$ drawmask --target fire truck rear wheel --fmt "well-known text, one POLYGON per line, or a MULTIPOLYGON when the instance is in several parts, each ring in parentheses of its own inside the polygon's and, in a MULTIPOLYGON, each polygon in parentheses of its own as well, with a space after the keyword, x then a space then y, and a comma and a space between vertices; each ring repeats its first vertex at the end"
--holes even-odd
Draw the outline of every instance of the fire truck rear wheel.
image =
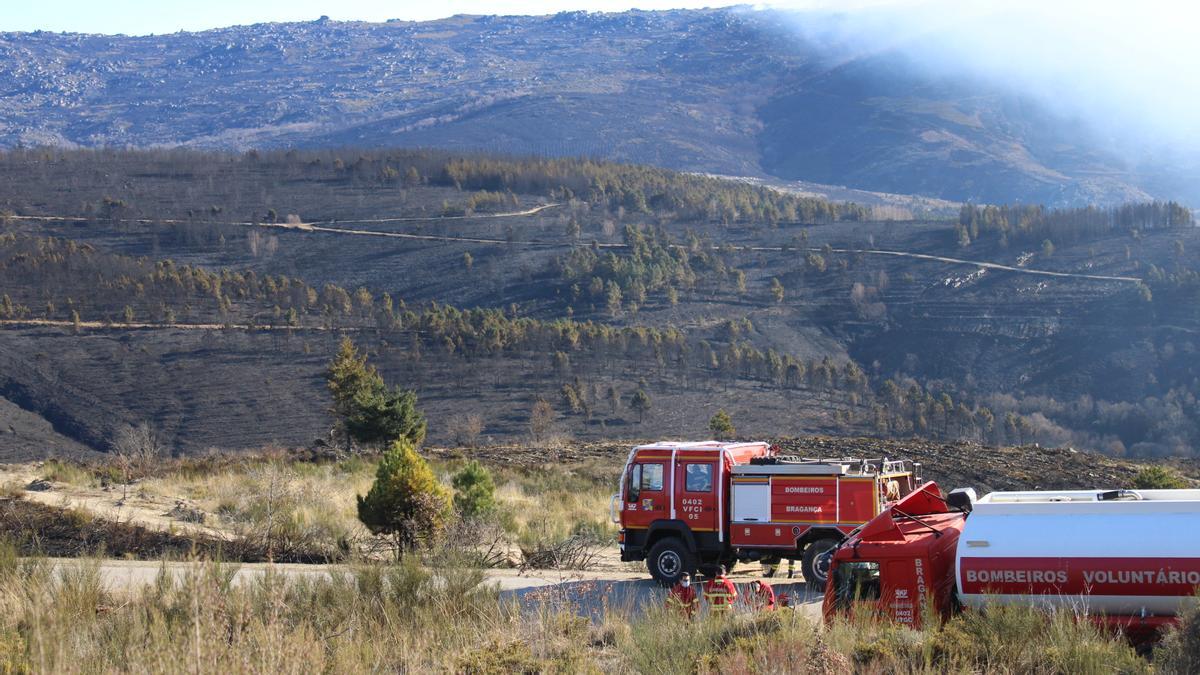
POLYGON ((694 558, 681 540, 675 537, 671 537, 661 540, 652 546, 646 559, 648 569, 652 577, 660 584, 664 586, 673 586, 684 573, 694 573, 696 565, 694 558))
POLYGON ((824 590, 828 576, 832 555, 832 550, 839 544, 838 540, 831 538, 823 538, 812 542, 804 550, 802 558, 802 575, 810 587, 815 590, 824 590))

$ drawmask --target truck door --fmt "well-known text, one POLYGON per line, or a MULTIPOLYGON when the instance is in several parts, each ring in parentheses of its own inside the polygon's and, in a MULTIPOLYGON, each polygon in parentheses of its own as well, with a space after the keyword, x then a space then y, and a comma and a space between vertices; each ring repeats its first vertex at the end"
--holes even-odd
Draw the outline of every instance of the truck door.
POLYGON ((670 518, 670 505, 665 484, 665 462, 653 462, 639 461, 631 466, 627 476, 625 495, 625 526, 631 528, 646 528, 656 520, 670 518))
POLYGON ((716 531, 720 525, 717 494, 716 465, 715 461, 702 461, 681 459, 676 468, 675 484, 683 489, 677 491, 678 515, 693 531, 716 531))

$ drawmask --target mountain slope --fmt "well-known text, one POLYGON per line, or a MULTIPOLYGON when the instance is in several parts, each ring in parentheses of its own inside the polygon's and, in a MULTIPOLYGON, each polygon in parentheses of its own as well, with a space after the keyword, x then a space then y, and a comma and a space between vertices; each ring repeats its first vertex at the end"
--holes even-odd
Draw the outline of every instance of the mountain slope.
POLYGON ((728 411, 742 434, 856 433, 1064 445, 1140 455, 1190 455, 1200 438, 1200 362, 1195 335, 1200 334, 1200 229, 1179 205, 1136 205, 1118 210, 964 209, 955 220, 877 221, 866 211, 731 182, 649 168, 581 161, 518 160, 429 152, 347 150, 218 154, 176 151, 0 152, 0 396, 53 424, 55 432, 102 452, 120 425, 150 421, 181 451, 306 444, 330 430, 323 371, 342 333, 352 336, 390 382, 417 389, 434 439, 448 442, 462 419, 476 414, 486 437, 526 438, 534 401, 545 398, 559 414, 556 432, 594 439, 613 436, 696 436, 719 408, 728 411), (637 388, 653 397, 650 412, 629 407, 637 388))
POLYGON ((693 171, 797 180, 957 200, 1069 204, 1196 196, 1175 166, 1153 166, 1153 175, 1139 172, 1070 120, 1060 119, 1021 97, 973 83, 928 79, 891 50, 834 62, 818 47, 779 27, 788 17, 773 12, 732 9, 604 14, 566 13, 545 17, 458 17, 430 22, 268 24, 150 37, 0 33, 0 91, 7 102, 0 116, 0 146, 186 146, 229 149, 257 147, 422 146, 556 156, 593 156, 693 171))

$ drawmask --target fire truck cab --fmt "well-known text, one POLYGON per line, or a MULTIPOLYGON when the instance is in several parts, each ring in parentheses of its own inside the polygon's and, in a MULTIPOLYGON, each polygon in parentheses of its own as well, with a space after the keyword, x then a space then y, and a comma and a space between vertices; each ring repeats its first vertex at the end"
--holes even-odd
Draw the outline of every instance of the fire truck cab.
POLYGON ((768 564, 799 559, 806 582, 823 589, 831 553, 850 531, 872 518, 888 505, 910 493, 915 486, 914 470, 903 461, 847 459, 809 459, 781 456, 767 443, 727 443, 707 441, 690 443, 662 442, 633 448, 623 471, 620 492, 612 497, 613 521, 619 524, 622 561, 646 561, 650 574, 663 585, 671 585, 683 574, 699 570, 709 573, 721 564, 730 567, 737 561, 758 561, 768 564))
POLYGON ((888 616, 898 622, 915 628, 920 626, 924 618, 935 614, 944 618, 951 614, 954 600, 954 574, 956 545, 965 521, 966 511, 952 506, 941 494, 936 483, 925 484, 852 533, 832 555, 831 581, 826 585, 823 610, 826 619, 863 610, 888 616))

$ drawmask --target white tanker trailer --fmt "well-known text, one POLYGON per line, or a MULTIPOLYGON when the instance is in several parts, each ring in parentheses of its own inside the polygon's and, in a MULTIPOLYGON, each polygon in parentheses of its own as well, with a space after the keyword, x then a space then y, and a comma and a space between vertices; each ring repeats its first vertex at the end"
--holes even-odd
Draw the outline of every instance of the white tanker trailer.
POLYGON ((934 483, 927 483, 851 534, 833 554, 825 601, 826 617, 865 603, 903 623, 919 625, 923 611, 935 611, 947 616, 960 608, 981 609, 993 604, 1015 604, 1064 609, 1123 627, 1133 633, 1152 633, 1173 620, 1186 603, 1195 603, 1200 575, 1200 490, 1105 490, 994 492, 976 500, 973 490, 957 490, 945 497, 934 483))

